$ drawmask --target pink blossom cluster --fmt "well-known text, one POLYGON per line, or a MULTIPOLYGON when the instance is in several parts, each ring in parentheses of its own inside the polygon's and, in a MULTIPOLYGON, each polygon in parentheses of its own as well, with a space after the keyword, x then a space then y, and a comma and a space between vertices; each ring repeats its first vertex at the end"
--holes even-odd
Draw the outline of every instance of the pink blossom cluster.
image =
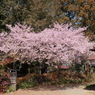
POLYGON ((12 31, 9 33, 0 33, 0 50, 6 53, 6 54, 15 56, 17 59, 21 60, 26 59, 31 62, 36 61, 40 62, 41 63, 44 59, 48 60, 45 62, 50 63, 73 63, 71 62, 80 56, 89 56, 90 54, 89 49, 93 47, 94 43, 89 41, 89 40, 86 36, 85 38, 83 31, 87 28, 72 29, 74 28, 68 28, 68 25, 66 25, 54 24, 54 28, 46 29, 41 32, 37 33, 33 32, 33 30, 32 28, 27 26, 27 25, 16 24, 13 28, 11 25, 7 25, 7 27, 12 31))

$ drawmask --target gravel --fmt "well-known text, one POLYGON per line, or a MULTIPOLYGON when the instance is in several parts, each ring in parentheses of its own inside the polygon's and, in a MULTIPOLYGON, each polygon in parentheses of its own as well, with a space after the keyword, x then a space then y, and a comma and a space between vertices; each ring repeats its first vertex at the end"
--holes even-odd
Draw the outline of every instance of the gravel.
POLYGON ((20 89, 14 92, 4 94, 0 94, 1 95, 95 95, 95 91, 93 90, 86 90, 85 91, 84 86, 81 86, 77 87, 70 88, 62 89, 56 89, 58 90, 54 89, 56 90, 44 89, 45 88, 40 89, 36 89, 34 90, 32 89, 28 90, 30 89, 26 90, 22 90, 20 89))

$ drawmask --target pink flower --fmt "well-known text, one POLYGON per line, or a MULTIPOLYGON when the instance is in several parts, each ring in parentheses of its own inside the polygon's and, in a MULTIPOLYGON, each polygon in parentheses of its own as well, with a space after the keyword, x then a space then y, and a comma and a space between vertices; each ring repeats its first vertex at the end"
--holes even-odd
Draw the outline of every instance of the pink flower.
POLYGON ((39 33, 35 33, 32 28, 25 25, 18 24, 13 27, 11 25, 7 25, 7 27, 12 31, 8 34, 4 33, 0 33, 0 50, 5 52, 8 55, 12 55, 16 57, 16 58, 21 60, 26 59, 30 61, 34 61, 36 60, 40 62, 41 64, 44 59, 48 60, 47 61, 47 63, 62 63, 66 62, 68 63, 72 63, 73 61, 74 60, 80 56, 87 56, 87 57, 92 53, 88 51, 95 44, 92 42, 90 42, 88 38, 84 36, 84 32, 83 32, 86 28, 73 29, 72 27, 68 29, 68 26, 70 25, 61 25, 57 23, 58 24, 54 24, 54 28, 48 29, 46 29, 39 33))

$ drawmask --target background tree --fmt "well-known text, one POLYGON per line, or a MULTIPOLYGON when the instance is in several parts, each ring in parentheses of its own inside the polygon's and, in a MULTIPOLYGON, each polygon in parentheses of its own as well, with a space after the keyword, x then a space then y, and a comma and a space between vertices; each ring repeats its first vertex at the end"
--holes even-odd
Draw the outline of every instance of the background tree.
POLYGON ((6 28, 6 24, 10 24, 13 25, 18 22, 22 23, 22 20, 23 22, 25 18, 27 13, 26 8, 27 7, 23 7, 26 5, 22 4, 25 2, 21 2, 24 0, 18 0, 20 1, 16 0, 0 0, 0 27, 2 31, 2 29, 5 30, 6 28))
POLYGON ((56 21, 60 22, 60 23, 64 22, 63 18, 62 14, 63 16, 63 13, 60 8, 61 6, 60 2, 57 0, 45 0, 47 1, 43 0, 35 0, 37 1, 33 0, 2 0, 0 1, 0 5, 1 25, 0 23, 1 29, 4 29, 6 24, 10 24, 13 25, 17 23, 24 23, 24 22, 29 25, 33 27, 35 29, 33 30, 40 31, 44 29, 44 28, 48 27, 53 23, 56 21))
POLYGON ((65 11, 65 16, 70 20, 68 21, 77 27, 84 27, 88 26, 88 31, 87 29, 86 35, 87 35, 91 36, 89 37, 93 39, 90 40, 94 40, 95 38, 95 34, 94 36, 95 30, 95 23, 94 25, 95 21, 95 13, 94 15, 95 11, 95 0, 60 0, 62 5, 62 7, 61 8, 64 13, 65 11))
POLYGON ((95 28, 94 30, 95 23, 94 25, 95 20, 94 22, 95 15, 94 17, 95 7, 95 1, 93 0, 45 0, 26 0, 1 0, 0 3, 0 25, 1 29, 6 30, 6 24, 16 25, 14 24, 19 23, 26 23, 28 25, 33 27, 36 32, 38 32, 45 29, 46 28, 50 27, 53 23, 57 21, 57 22, 62 23, 73 23, 71 24, 77 27, 83 27, 88 26, 88 28, 86 34, 90 36, 91 40, 94 40, 95 37, 94 32, 95 28))

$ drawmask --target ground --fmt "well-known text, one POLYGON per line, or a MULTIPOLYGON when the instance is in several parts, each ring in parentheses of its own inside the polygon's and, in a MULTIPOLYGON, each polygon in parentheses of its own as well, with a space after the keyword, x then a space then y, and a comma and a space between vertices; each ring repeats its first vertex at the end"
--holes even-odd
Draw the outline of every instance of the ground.
POLYGON ((51 87, 46 88, 42 88, 44 87, 37 89, 39 88, 35 89, 37 88, 33 89, 23 90, 20 89, 14 92, 9 93, 5 94, 0 94, 1 95, 95 95, 95 90, 94 89, 95 89, 95 85, 92 85, 94 88, 93 90, 91 87, 91 84, 90 85, 87 89, 84 89, 86 86, 83 85, 74 87, 73 86, 64 88, 62 87, 56 87, 58 88, 55 87, 51 88, 53 87, 49 88, 51 87), (89 88, 90 87, 90 90, 89 88))

